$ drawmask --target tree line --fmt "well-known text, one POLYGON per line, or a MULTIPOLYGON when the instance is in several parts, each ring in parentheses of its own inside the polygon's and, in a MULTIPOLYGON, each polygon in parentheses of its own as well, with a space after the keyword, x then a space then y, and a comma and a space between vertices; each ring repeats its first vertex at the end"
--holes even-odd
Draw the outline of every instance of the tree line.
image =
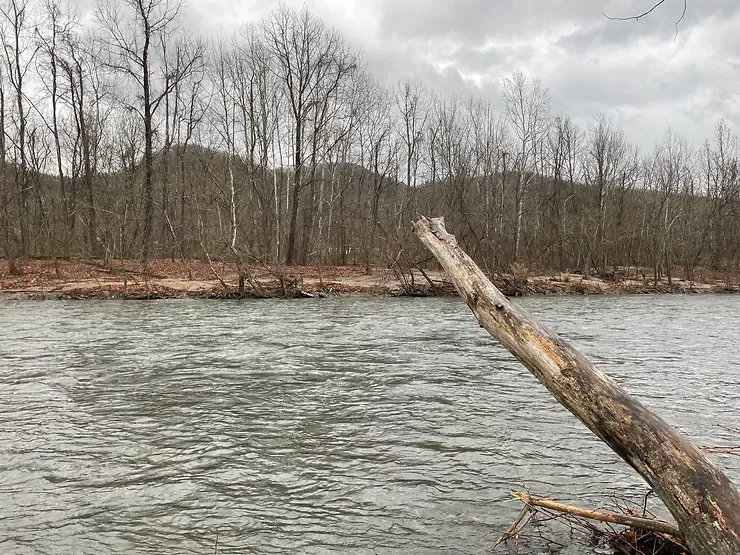
POLYGON ((698 267, 735 272, 740 262, 740 189, 737 139, 725 121, 718 121, 713 137, 697 147, 670 128, 652 151, 642 152, 603 114, 582 128, 569 115, 552 113, 548 89, 536 78, 517 71, 501 81, 501 98, 441 96, 414 79, 387 85, 372 77, 355 45, 310 12, 281 7, 230 35, 196 38, 184 28, 184 4, 177 0, 99 0, 91 17, 81 18, 58 0, 0 0, 0 252, 11 261, 31 256, 106 258, 220 258, 246 263, 385 266, 422 264, 427 257, 409 227, 416 214, 443 215, 463 247, 486 269, 500 272, 523 266, 607 274, 629 268, 670 279, 677 270, 691 278, 698 267))

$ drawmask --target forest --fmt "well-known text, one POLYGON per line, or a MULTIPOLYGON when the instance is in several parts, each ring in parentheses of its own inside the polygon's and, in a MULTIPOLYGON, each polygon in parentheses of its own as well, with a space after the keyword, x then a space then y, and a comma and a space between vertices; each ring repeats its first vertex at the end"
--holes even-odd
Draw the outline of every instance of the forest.
POLYGON ((740 263, 740 189, 737 139, 726 122, 718 120, 713 136, 697 146, 671 128, 651 151, 640 151, 605 114, 580 127, 571 115, 552 112, 549 90, 537 77, 518 71, 502 78, 500 98, 444 96, 413 79, 386 84, 373 76, 356 45, 312 13, 283 6, 227 35, 200 38, 188 32, 183 3, 177 0, 99 0, 91 14, 77 14, 59 0, 0 0, 0 254, 9 260, 11 271, 22 271, 18 261, 32 257, 151 260, 156 258, 234 260, 254 264, 379 266, 426 264, 431 259, 413 233, 410 222, 418 215, 443 216, 464 249, 489 273, 531 267, 601 276, 627 271, 660 278, 692 278, 700 268, 732 274, 740 263))

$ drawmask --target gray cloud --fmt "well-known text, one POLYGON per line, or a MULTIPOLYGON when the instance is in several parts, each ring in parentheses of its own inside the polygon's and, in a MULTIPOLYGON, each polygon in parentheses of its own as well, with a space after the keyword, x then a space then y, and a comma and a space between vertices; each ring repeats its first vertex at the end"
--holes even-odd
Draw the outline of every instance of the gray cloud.
MULTIPOLYGON (((550 31, 562 26, 597 27, 614 37, 628 37, 636 34, 655 33, 672 34, 683 9, 683 0, 670 0, 652 17, 620 25, 611 24, 602 14, 607 14, 615 17, 639 14, 649 4, 643 0, 554 0, 548 3, 537 0, 501 0, 493 2, 486 0, 428 0, 424 1, 408 0, 377 0, 382 7, 382 28, 387 35, 397 38, 432 38, 447 37, 474 44, 481 42, 493 35, 504 37, 522 37, 550 31)), ((687 28, 699 24, 712 13, 727 15, 738 11, 732 0, 720 0, 707 11, 704 7, 693 10, 690 17, 684 20, 680 26, 687 28)))
MULTIPOLYGON (((553 111, 568 113, 584 125, 599 112, 607 114, 623 127, 628 139, 648 149, 661 138, 668 125, 697 144, 710 135, 718 117, 725 117, 736 131, 740 126, 740 48, 740 3, 736 0, 715 0, 702 3, 689 1, 687 14, 676 32, 675 25, 683 9, 683 0, 669 0, 649 17, 639 21, 607 21, 602 12, 615 16, 634 15, 652 4, 648 0, 390 0, 282 0, 290 6, 307 8, 342 32, 361 49, 373 74, 389 83, 405 78, 418 78, 439 94, 482 95, 498 100, 501 79, 518 69, 538 78, 551 90, 553 111)), ((195 32, 206 34, 233 30, 247 21, 257 19, 278 5, 277 0, 188 0, 188 26, 195 32)), ((88 8, 95 0, 80 0, 88 8)))
POLYGON ((683 9, 683 0, 670 0, 650 16, 639 21, 610 21, 603 16, 602 11, 614 16, 637 14, 650 2, 638 1, 585 0, 544 2, 529 0, 494 2, 482 0, 414 2, 410 0, 383 0, 379 32, 391 45, 401 45, 412 58, 427 60, 432 57, 459 71, 462 76, 473 75, 489 83, 497 83, 506 75, 519 68, 541 79, 551 89, 554 110, 566 111, 583 123, 603 111, 625 129, 628 138, 646 148, 660 140, 669 125, 698 144, 709 134, 717 118, 723 116, 737 129, 737 98, 730 93, 740 87, 740 57, 740 4, 733 0, 720 0, 699 5, 691 2, 676 35, 676 23, 683 9))

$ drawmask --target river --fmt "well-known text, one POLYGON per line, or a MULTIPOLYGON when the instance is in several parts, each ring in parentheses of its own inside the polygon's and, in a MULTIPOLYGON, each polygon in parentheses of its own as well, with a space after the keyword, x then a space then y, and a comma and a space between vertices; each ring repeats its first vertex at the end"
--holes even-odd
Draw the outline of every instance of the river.
MULTIPOLYGON (((613 498, 639 500, 648 489, 635 473, 552 399, 545 389, 477 324, 465 306, 456 298, 417 299, 350 297, 295 301, 0 301, 0 554, 208 554, 212 553, 391 554, 489 553, 499 534, 511 524, 521 508, 510 496, 513 489, 528 488, 535 494, 588 506, 615 509, 613 498)), ((740 410, 740 365, 737 354, 740 325, 740 295, 524 298, 521 303, 698 444, 739 444, 740 410)), ((548 552, 534 535, 519 546, 520 554, 561 553, 554 543, 548 552)), ((568 543, 567 531, 554 527, 544 532, 559 543, 568 543)), ((569 545, 563 553, 595 553, 590 547, 569 545)), ((728 470, 732 479, 740 484, 740 471, 728 470)))

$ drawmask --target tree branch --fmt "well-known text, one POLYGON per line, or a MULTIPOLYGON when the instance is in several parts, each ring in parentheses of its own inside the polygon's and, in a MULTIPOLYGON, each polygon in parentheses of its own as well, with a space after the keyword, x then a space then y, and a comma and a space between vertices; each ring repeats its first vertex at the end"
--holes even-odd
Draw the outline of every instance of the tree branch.
POLYGON ((582 518, 647 530, 669 535, 679 539, 683 536, 678 526, 669 522, 648 518, 625 514, 611 513, 568 505, 549 499, 535 497, 521 492, 515 491, 512 496, 528 506, 538 507, 571 515, 582 518))
MULTIPOLYGON (((638 15, 623 17, 618 17, 610 16, 603 12, 602 13, 608 20, 623 21, 633 20, 637 21, 649 15, 668 0, 660 0, 651 7, 651 8, 638 15)), ((684 20, 687 10, 687 6, 688 0, 684 0, 682 13, 678 20, 675 22, 676 34, 678 34, 678 25, 684 20)))

